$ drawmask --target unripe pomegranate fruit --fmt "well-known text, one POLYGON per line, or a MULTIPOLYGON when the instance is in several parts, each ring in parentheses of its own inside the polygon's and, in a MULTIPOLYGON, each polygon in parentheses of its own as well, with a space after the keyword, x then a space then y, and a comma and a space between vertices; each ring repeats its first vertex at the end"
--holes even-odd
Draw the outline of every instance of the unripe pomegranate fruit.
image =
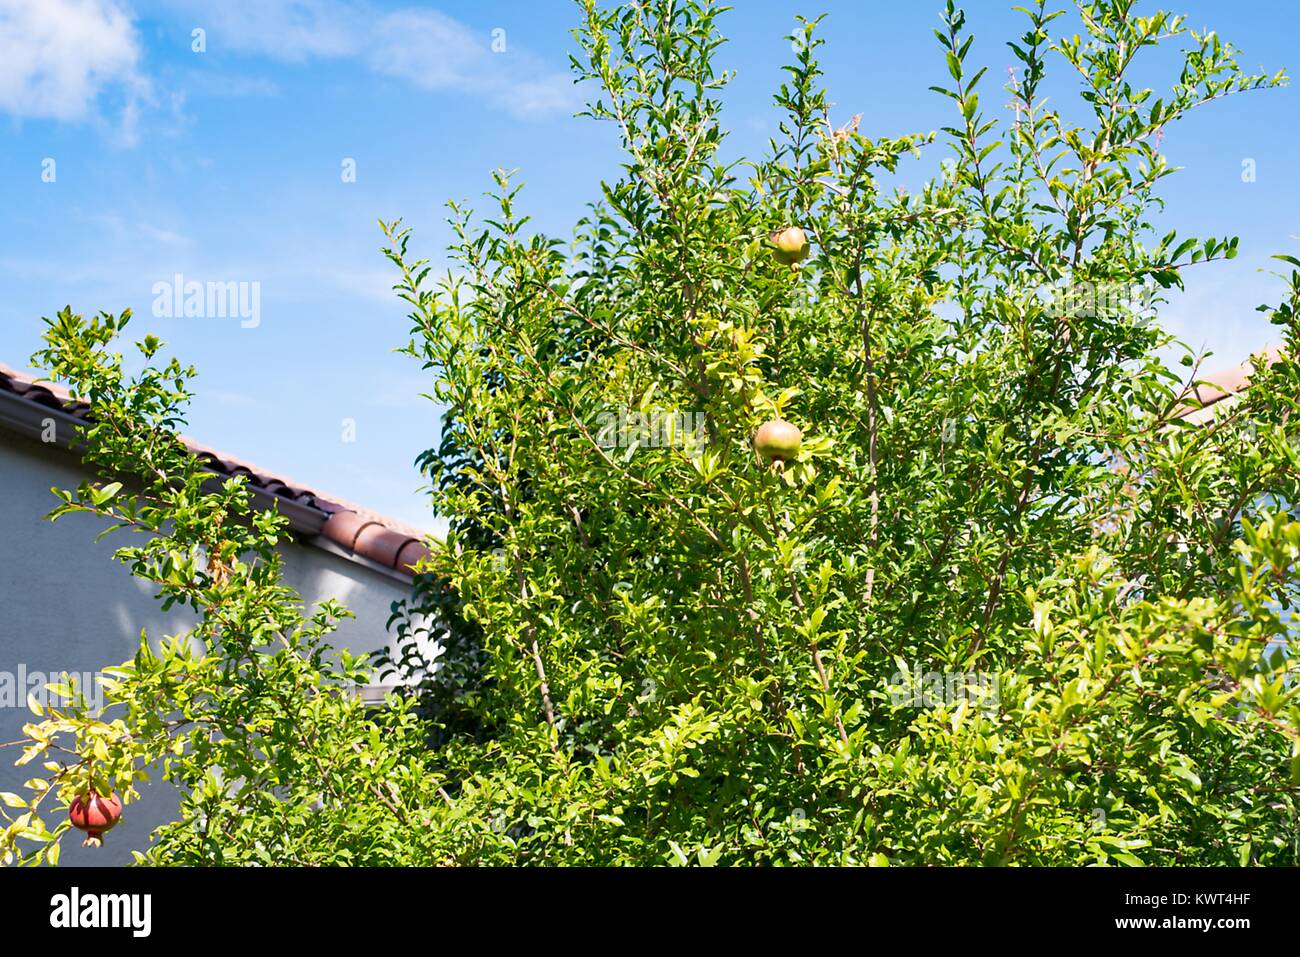
POLYGON ((778 262, 787 265, 794 266, 806 257, 809 252, 809 242, 803 229, 797 226, 789 226, 773 234, 772 239, 775 246, 774 255, 778 262))
POLYGON ((69 818, 74 827, 85 832, 87 836, 82 846, 102 846, 102 836, 120 821, 122 810, 121 802, 114 793, 105 798, 92 792, 78 796, 69 808, 69 818))
POLYGON ((771 464, 775 470, 781 471, 787 461, 796 457, 801 447, 802 434, 799 428, 788 422, 779 419, 766 422, 757 431, 754 438, 754 446, 764 461, 771 464))

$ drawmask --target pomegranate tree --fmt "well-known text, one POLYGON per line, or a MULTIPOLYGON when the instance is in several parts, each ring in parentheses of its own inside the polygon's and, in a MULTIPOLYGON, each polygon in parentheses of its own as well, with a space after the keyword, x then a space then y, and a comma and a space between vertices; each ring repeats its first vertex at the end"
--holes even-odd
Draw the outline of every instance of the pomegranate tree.
MULTIPOLYGON (((1167 85, 1148 48, 1184 31, 1173 18, 1131 16, 1127 0, 1080 0, 1089 35, 1075 43, 1043 4, 1027 4, 1010 109, 1004 111, 954 4, 939 31, 955 115, 941 136, 954 161, 928 183, 907 158, 935 137, 869 138, 837 121, 815 60, 814 22, 801 22, 768 157, 724 156, 717 2, 589 3, 574 59, 596 117, 628 152, 569 242, 537 232, 509 175, 499 170, 486 216, 454 204, 448 271, 434 271, 399 223, 384 224, 426 396, 438 404, 444 434, 419 462, 444 531, 421 564, 433 597, 417 643, 442 640, 441 614, 464 622, 417 713, 403 697, 375 714, 347 690, 372 679, 369 663, 328 651, 341 609, 327 601, 313 618, 280 574, 286 515, 258 512, 242 479, 218 488, 166 430, 181 419, 192 371, 156 361, 134 377, 112 343, 127 317, 58 315, 37 363, 98 406, 85 440, 97 478, 130 474, 132 486, 62 490, 60 510, 142 529, 118 556, 144 583, 202 616, 177 652, 145 650, 105 687, 116 717, 46 715, 22 753, 51 771, 63 802, 91 790, 133 800, 132 781, 163 763, 182 796, 177 820, 156 830, 147 859, 170 864, 515 865, 1289 865, 1300 863, 1300 701, 1292 693, 1300 641, 1285 611, 1300 601, 1300 475, 1293 455, 1300 438, 1300 260, 1274 320, 1290 357, 1259 366, 1229 414, 1191 427, 1177 415, 1198 392, 1163 364, 1172 339, 1122 301, 1042 300, 1060 282, 1174 289, 1185 266, 1231 257, 1237 243, 1159 235, 1160 135, 1198 105, 1270 81, 1238 71, 1231 47, 1212 33, 1189 37, 1167 85), (700 448, 656 439, 691 412, 703 418, 700 448), (602 441, 600 421, 612 409, 636 423, 634 439, 602 441), (1057 113, 1060 59, 1087 95, 1057 113), (184 557, 216 547, 229 571, 217 576, 184 557)), ((0 792, 0 861, 49 862, 50 829, 32 826, 47 780, 30 796, 0 792)), ((75 813, 100 837, 115 815, 90 794, 75 813)))

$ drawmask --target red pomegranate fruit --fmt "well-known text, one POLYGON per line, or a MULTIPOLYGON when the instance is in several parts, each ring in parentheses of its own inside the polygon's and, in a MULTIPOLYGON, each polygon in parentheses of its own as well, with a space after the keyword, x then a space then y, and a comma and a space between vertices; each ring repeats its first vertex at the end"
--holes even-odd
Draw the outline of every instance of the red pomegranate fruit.
POLYGON ((121 802, 115 794, 104 797, 92 792, 78 796, 69 808, 69 818, 74 827, 85 832, 87 836, 82 846, 102 846, 102 836, 120 821, 122 810, 121 802))
POLYGON ((806 257, 809 252, 809 242, 805 232, 800 226, 789 226, 776 232, 771 236, 775 247, 774 255, 778 262, 787 265, 794 266, 806 257))
POLYGON ((754 438, 755 447, 763 461, 772 465, 775 470, 781 471, 787 461, 796 457, 801 447, 802 434, 799 428, 788 422, 779 419, 766 422, 757 431, 754 438))

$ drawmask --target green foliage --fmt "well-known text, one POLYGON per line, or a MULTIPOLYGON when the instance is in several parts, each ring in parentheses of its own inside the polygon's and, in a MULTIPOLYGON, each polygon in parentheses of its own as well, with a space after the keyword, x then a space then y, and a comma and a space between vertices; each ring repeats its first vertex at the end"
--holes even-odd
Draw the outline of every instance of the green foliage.
MULTIPOLYGON (((143 544, 120 547, 115 557, 155 588, 164 607, 185 606, 198 614, 198 625, 185 634, 142 641, 134 659, 110 670, 103 680, 107 714, 95 714, 83 703, 51 709, 26 727, 20 764, 42 759, 46 776, 28 782, 32 796, 5 795, 5 804, 23 813, 6 817, 0 848, 5 863, 57 863, 59 842, 70 826, 64 810, 79 793, 119 793, 129 816, 138 783, 160 770, 183 794, 179 820, 160 829, 145 860, 177 864, 399 863, 428 859, 418 810, 426 801, 421 726, 405 704, 371 717, 349 688, 369 673, 366 661, 331 649, 326 640, 345 610, 332 601, 305 612, 297 595, 281 583, 278 545, 287 521, 277 513, 255 509, 244 478, 217 481, 173 434, 193 371, 173 361, 128 380, 119 354, 107 351, 131 316, 83 318, 66 309, 48 323, 47 348, 36 357, 94 408, 94 420, 82 436, 86 461, 98 474, 123 478, 110 484, 86 483, 76 491, 55 491, 63 501, 51 517, 77 512, 99 516, 113 529, 142 533, 143 544), (60 815, 47 825, 43 812, 60 815)), ((162 345, 149 336, 136 347, 149 360, 162 345)))
MULTIPOLYGON (((499 172, 489 218, 452 204, 456 268, 435 282, 400 223, 383 224, 434 401, 449 409, 440 445, 422 458, 435 511, 451 520, 413 604, 436 604, 464 647, 425 698, 371 717, 343 690, 363 669, 324 645, 338 607, 307 615, 277 577, 278 518, 254 511, 240 481, 213 488, 171 435, 190 373, 173 363, 128 383, 107 347, 125 320, 59 315, 41 360, 97 407, 87 453, 100 474, 136 483, 65 494, 65 504, 149 533, 148 543, 119 553, 164 599, 199 611, 198 629, 126 664, 108 691, 113 718, 58 712, 28 726, 32 757, 63 746, 76 760, 46 766, 62 802, 92 781, 123 791, 157 759, 187 793, 180 822, 163 828, 149 859, 171 863, 918 864, 1300 864, 1300 719, 1292 609, 1300 550, 1294 424, 1300 366, 1287 357, 1263 365, 1246 396, 1199 425, 1184 417, 1194 392, 1157 358, 1173 342, 1133 302, 1134 289, 1180 287, 1183 270, 1235 255, 1236 239, 1200 241, 1156 233, 1162 129, 1202 103, 1283 80, 1241 74, 1232 47, 1162 14, 1140 18, 1127 0, 1080 3, 1077 37, 1042 3, 1027 9, 1008 123, 985 114, 964 15, 950 4, 938 34, 956 120, 939 134, 869 140, 853 120, 836 128, 819 82, 817 22, 798 21, 795 59, 775 99, 784 121, 762 161, 721 160, 718 6, 704 0, 648 0, 607 10, 586 2, 575 72, 600 90, 586 115, 609 123, 627 150, 623 173, 579 224, 576 248, 529 230, 513 179, 499 172), (750 443, 756 428, 777 416, 801 427, 802 451, 780 472, 762 466, 750 443), (893 186, 898 163, 939 138, 953 154, 942 175, 914 193, 893 186), (1132 66, 1157 44, 1181 48, 1182 71, 1163 95, 1131 85, 1132 66), (1049 65, 1082 82, 1082 120, 1060 113, 1043 94, 1049 65), (775 261, 769 236, 794 223, 808 232, 813 253, 795 269, 775 261)), ((11 820, 1 849, 39 859, 57 845, 33 806, 11 820)), ((1300 269, 1272 315, 1293 355, 1300 326, 1300 269)))
POLYGON ((433 397, 455 415, 429 465, 436 511, 459 522, 426 570, 449 584, 486 645, 486 675, 467 699, 494 728, 488 739, 451 737, 435 756, 457 808, 447 853, 464 862, 1236 863, 1296 861, 1294 641, 1278 611, 1290 604, 1290 575, 1242 577, 1295 528, 1266 509, 1296 500, 1289 409, 1296 371, 1278 363, 1225 418, 1192 428, 1179 416, 1191 393, 1156 357, 1171 341, 1128 297, 1047 298, 1050 291, 1178 287, 1184 268, 1236 254, 1236 240, 1189 241, 1152 232, 1158 182, 1172 171, 1158 150, 1160 130, 1204 102, 1282 80, 1240 74, 1232 48, 1167 16, 1138 17, 1126 2, 1081 5, 1082 37, 1050 35, 1059 14, 1037 5, 1017 43, 1011 124, 985 116, 962 13, 950 7, 939 35, 958 121, 942 133, 954 156, 944 175, 915 194, 890 187, 897 163, 934 137, 865 138, 854 120, 836 129, 818 81, 816 23, 799 23, 796 60, 775 99, 785 119, 762 162, 721 161, 714 5, 658 2, 588 11, 575 70, 602 90, 586 112, 613 125, 628 152, 623 174, 580 224, 576 252, 528 229, 515 182, 501 172, 487 219, 453 204, 456 270, 434 283, 400 223, 385 224, 415 326, 410 350, 436 376, 433 397), (758 425, 778 414, 803 428, 804 451, 784 474, 762 469, 749 443, 758 425), (1161 98, 1126 79, 1147 46, 1185 40, 1182 72, 1161 98), (1042 95, 1049 61, 1083 77, 1083 120, 1065 118, 1042 95), (768 236, 791 223, 812 235, 814 254, 797 270, 774 262, 768 236), (663 443, 663 430, 601 431, 616 411, 624 422, 702 421, 702 443, 663 443), (913 669, 942 676, 942 693, 919 709, 896 683, 913 669), (996 695, 995 705, 963 691, 972 683, 996 695))

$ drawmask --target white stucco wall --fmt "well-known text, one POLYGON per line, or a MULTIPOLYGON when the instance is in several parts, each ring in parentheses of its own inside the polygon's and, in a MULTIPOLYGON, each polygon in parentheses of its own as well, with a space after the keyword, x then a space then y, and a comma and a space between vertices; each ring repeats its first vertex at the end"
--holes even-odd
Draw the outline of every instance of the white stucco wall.
MULTIPOLYGON (((132 577, 111 555, 131 534, 119 531, 96 543, 93 538, 104 526, 91 516, 69 515, 53 523, 44 517, 56 503, 50 487, 74 488, 85 479, 73 455, 0 430, 0 673, 90 673, 133 657, 143 628, 152 640, 188 629, 193 614, 176 610, 161 614, 151 586, 132 577)), ((408 597, 408 584, 345 558, 306 544, 290 543, 283 548, 286 581, 311 605, 333 596, 355 612, 356 618, 342 623, 331 644, 357 652, 375 650, 387 642, 385 629, 392 601, 408 597)), ((62 861, 74 865, 119 865, 131 862, 130 849, 146 847, 149 831, 175 814, 178 796, 165 781, 141 785, 141 800, 132 804, 101 850, 83 849, 76 833, 63 840, 62 861)), ((0 748, 0 791, 25 793, 21 783, 41 770, 13 767, 19 748, 0 748)), ((0 743, 20 739, 22 725, 32 718, 22 692, 14 707, 0 707, 0 743)))

